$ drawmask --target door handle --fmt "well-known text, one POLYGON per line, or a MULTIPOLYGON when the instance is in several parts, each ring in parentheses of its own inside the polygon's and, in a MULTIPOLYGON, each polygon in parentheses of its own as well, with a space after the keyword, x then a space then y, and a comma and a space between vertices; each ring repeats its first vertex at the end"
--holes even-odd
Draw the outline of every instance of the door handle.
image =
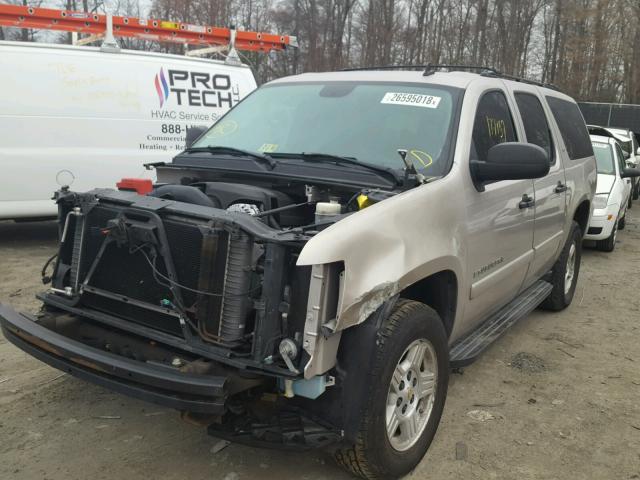
POLYGON ((567 186, 566 185, 559 181, 558 182, 558 183, 554 190, 555 193, 562 193, 566 191, 567 190, 567 186))
POLYGON ((519 203, 519 208, 522 209, 529 208, 534 206, 535 202, 534 198, 529 196, 525 193, 524 195, 523 193, 522 199, 519 203))

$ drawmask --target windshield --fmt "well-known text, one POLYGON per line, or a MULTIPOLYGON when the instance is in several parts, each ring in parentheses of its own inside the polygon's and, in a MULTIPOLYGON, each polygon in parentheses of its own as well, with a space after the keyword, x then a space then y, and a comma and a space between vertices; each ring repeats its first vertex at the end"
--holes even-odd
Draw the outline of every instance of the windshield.
POLYGON ((611 175, 615 175, 615 169, 614 164, 613 153, 610 145, 608 144, 599 143, 593 142, 594 152, 597 165, 597 173, 611 175))
POLYGON ((221 146, 239 148, 271 154, 322 153, 354 158, 363 162, 396 169, 405 167, 397 150, 406 150, 408 159, 426 176, 442 176, 448 169, 453 121, 461 89, 401 84, 371 84, 336 82, 321 84, 314 83, 274 85, 260 88, 218 121, 193 147, 221 146))

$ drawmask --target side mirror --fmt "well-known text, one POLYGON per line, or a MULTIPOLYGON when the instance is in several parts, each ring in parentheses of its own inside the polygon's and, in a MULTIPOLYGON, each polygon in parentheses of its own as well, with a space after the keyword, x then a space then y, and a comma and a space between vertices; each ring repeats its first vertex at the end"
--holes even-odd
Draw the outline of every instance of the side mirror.
POLYGON ((185 148, 190 148, 193 144, 208 128, 200 126, 196 126, 194 127, 188 127, 186 133, 185 148))
POLYGON ((621 177, 624 178, 640 177, 640 169, 632 168, 624 168, 621 173, 621 177))
POLYGON ((505 180, 532 179, 543 177, 549 172, 550 162, 546 151, 539 146, 527 143, 513 142, 506 142, 494 146, 489 149, 486 162, 475 160, 470 161, 471 173, 477 188, 480 192, 484 190, 483 182, 505 180))

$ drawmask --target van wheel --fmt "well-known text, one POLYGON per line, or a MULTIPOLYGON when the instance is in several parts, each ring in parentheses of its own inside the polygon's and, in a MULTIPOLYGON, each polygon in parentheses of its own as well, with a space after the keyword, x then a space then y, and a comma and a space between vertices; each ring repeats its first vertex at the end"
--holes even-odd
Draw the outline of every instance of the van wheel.
POLYGON ((574 295, 581 263, 582 237, 582 232, 578 223, 574 221, 569 236, 562 252, 555 264, 552 270, 550 283, 553 287, 551 294, 541 303, 540 307, 547 310, 558 311, 563 309, 570 305, 574 295))
POLYGON ((618 230, 624 230, 624 229, 626 225, 626 211, 625 214, 623 217, 619 219, 618 224, 617 226, 618 230))
POLYGON ((415 468, 424 456, 435 435, 445 402, 448 384, 449 368, 447 337, 441 319, 433 309, 416 301, 400 300, 378 331, 374 360, 363 374, 367 375, 369 385, 365 403, 358 409, 361 413, 355 444, 339 448, 335 453, 337 463, 351 473, 366 479, 397 478, 407 474, 415 468))
POLYGON ((607 239, 598 241, 597 244, 597 248, 602 251, 607 252, 611 252, 614 250, 616 242, 618 229, 618 222, 617 220, 612 229, 612 233, 607 239))
POLYGON ((633 199, 632 197, 634 196, 630 195, 628 201, 628 203, 627 208, 630 209, 632 208, 632 203, 633 199))
POLYGON ((640 181, 637 181, 633 190, 633 200, 638 200, 639 196, 640 185, 640 181))

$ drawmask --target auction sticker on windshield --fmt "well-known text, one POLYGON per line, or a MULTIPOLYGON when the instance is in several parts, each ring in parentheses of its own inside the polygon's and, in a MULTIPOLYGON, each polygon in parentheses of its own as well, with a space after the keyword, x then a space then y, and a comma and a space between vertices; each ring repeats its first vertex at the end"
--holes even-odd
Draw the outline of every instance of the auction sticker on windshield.
POLYGON ((387 92, 381 101, 384 104, 390 104, 431 108, 437 108, 440 102, 441 98, 436 96, 410 93, 387 92))

